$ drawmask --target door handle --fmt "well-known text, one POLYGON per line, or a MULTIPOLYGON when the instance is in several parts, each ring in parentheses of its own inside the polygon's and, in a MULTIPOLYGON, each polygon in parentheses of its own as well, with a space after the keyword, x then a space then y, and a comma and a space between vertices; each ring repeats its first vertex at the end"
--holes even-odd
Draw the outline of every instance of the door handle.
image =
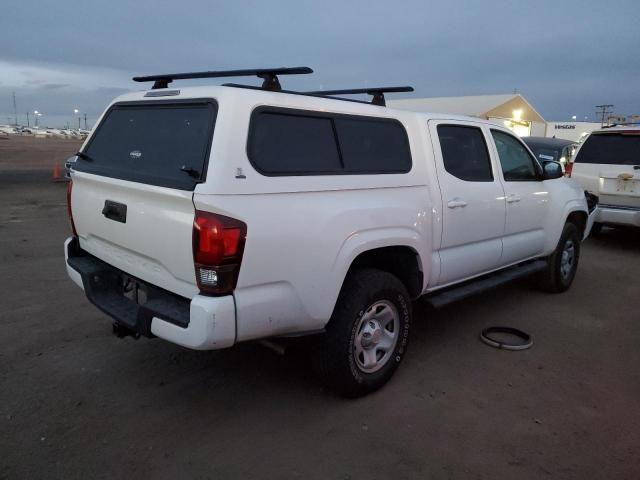
POLYGON ((521 196, 517 194, 510 194, 512 195, 508 195, 506 198, 507 203, 513 203, 518 202, 521 200, 521 196))
POLYGON ((109 200, 105 200, 105 203, 103 208, 102 213, 106 218, 122 223, 126 223, 127 211, 127 205, 109 200))
POLYGON ((463 207, 467 206, 467 202, 464 200, 456 197, 448 202, 447 204, 448 208, 452 208, 463 207))

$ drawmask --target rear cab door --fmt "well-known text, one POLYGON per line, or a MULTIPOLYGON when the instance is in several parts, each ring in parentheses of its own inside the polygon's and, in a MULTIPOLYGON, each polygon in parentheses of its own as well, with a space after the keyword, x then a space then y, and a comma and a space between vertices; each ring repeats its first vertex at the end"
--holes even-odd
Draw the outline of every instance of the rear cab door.
POLYGON ((132 276, 187 298, 197 294, 192 248, 192 234, 194 215, 193 190, 205 179, 217 112, 217 103, 212 99, 192 99, 188 100, 154 100, 116 103, 109 108, 73 166, 71 202, 73 219, 82 249, 132 276))
POLYGON ((504 192, 490 154, 488 132, 485 124, 450 120, 429 120, 429 128, 434 147, 437 176, 443 199, 443 224, 440 254, 441 271, 437 284, 442 286, 499 268, 502 251, 502 238, 505 226, 505 205, 504 192))

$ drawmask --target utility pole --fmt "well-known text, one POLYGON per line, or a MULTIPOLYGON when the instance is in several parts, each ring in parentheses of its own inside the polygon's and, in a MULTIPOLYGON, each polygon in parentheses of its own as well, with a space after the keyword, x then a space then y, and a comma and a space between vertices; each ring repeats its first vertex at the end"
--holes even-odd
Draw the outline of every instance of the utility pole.
POLYGON ((84 122, 85 130, 88 130, 87 125, 87 115, 88 114, 84 113, 84 122))
POLYGON ((29 113, 29 111, 26 112, 27 122, 27 127, 30 128, 29 113))
POLYGON ((596 111, 596 115, 601 117, 601 127, 604 126, 605 118, 609 115, 613 113, 613 109, 614 105, 610 104, 607 104, 603 105, 597 105, 596 108, 600 110, 596 111))
POLYGON ((18 119, 17 114, 16 99, 15 92, 13 92, 13 102, 14 112, 15 122, 15 126, 18 126, 18 119))

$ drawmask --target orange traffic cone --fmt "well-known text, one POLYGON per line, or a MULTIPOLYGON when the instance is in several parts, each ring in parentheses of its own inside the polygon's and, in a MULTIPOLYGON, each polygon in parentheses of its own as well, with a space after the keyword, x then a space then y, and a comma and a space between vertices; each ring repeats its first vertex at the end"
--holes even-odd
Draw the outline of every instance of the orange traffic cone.
POLYGON ((53 169, 52 176, 52 181, 55 182, 60 182, 67 181, 65 177, 61 175, 61 170, 60 166, 56 164, 53 169))

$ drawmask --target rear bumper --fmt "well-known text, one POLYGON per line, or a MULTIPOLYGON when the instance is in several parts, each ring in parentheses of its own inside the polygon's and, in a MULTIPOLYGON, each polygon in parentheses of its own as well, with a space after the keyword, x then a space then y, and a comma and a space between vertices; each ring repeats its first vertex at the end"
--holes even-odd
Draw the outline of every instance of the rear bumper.
POLYGON ((587 202, 588 210, 588 216, 587 223, 584 230, 583 235, 583 241, 587 238, 591 231, 597 215, 597 209, 599 201, 599 197, 585 190, 585 197, 587 202))
POLYGON ((595 221, 603 224, 635 226, 640 227, 640 207, 627 207, 604 204, 599 204, 595 221))
POLYGON ((87 297, 94 305, 114 319, 116 323, 127 328, 135 334, 150 337, 156 336, 191 349, 205 350, 225 348, 234 345, 236 337, 236 319, 234 296, 212 297, 197 295, 190 300, 131 277, 124 272, 109 265, 80 248, 77 238, 71 237, 65 241, 65 262, 69 277, 84 290, 87 297), (123 284, 128 281, 132 291, 125 296, 123 284))

